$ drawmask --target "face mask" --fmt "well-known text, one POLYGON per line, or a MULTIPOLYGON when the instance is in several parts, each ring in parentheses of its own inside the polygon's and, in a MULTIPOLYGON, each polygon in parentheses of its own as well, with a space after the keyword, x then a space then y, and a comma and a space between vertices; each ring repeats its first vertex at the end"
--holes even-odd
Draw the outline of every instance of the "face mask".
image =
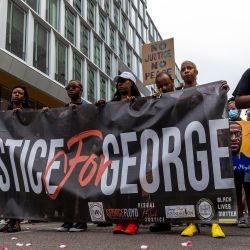
POLYGON ((231 121, 233 121, 237 120, 237 119, 239 115, 239 114, 238 110, 230 110, 228 113, 230 122, 231 121))

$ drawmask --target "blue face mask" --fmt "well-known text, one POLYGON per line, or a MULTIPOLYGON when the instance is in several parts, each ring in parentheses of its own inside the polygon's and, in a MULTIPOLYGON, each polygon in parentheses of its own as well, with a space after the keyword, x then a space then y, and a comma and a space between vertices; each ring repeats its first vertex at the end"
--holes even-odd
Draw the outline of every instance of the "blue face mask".
POLYGON ((229 118, 229 120, 232 121, 236 121, 239 115, 239 114, 238 110, 231 110, 228 112, 229 118))

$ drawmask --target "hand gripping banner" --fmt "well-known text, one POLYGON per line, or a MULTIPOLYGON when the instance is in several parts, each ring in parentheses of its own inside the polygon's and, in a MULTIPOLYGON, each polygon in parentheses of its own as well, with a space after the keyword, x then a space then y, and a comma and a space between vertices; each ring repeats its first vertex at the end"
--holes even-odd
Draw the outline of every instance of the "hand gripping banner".
POLYGON ((228 119, 223 119, 224 108, 227 100, 225 91, 221 90, 219 81, 197 87, 165 94, 160 98, 147 97, 136 99, 133 103, 117 102, 110 102, 100 108, 90 104, 82 104, 74 110, 67 108, 52 109, 47 112, 29 110, 16 113, 9 111, 1 112, 0 121, 0 217, 40 220, 87 221, 99 222, 108 221, 117 222, 121 221, 158 222, 176 221, 206 223, 218 222, 223 223, 232 223, 236 221, 237 211, 231 158, 229 126, 228 119))

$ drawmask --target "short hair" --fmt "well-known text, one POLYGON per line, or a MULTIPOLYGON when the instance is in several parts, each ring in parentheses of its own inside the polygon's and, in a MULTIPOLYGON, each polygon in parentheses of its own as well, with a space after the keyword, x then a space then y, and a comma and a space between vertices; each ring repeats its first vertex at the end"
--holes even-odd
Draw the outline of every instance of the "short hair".
POLYGON ((242 131, 242 125, 236 121, 230 121, 229 124, 229 128, 231 124, 232 125, 238 125, 241 129, 242 131))
POLYGON ((70 83, 74 82, 78 83, 81 89, 83 90, 83 86, 80 80, 74 79, 73 79, 69 81, 67 87, 70 83))
POLYGON ((193 61, 185 60, 186 61, 182 62, 181 67, 182 69, 183 64, 187 63, 191 64, 197 71, 197 68, 195 64, 196 63, 191 62, 193 61))
POLYGON ((167 75, 170 79, 172 82, 174 80, 171 75, 171 74, 164 70, 160 72, 156 75, 155 81, 159 78, 163 76, 163 75, 167 75))
MULTIPOLYGON (((21 84, 14 86, 11 91, 11 94, 15 89, 20 88, 24 91, 24 96, 23 107, 25 108, 29 108, 29 97, 27 89, 24 85, 21 84)), ((8 106, 8 110, 12 110, 13 108, 13 103, 11 99, 10 101, 10 105, 8 106)))

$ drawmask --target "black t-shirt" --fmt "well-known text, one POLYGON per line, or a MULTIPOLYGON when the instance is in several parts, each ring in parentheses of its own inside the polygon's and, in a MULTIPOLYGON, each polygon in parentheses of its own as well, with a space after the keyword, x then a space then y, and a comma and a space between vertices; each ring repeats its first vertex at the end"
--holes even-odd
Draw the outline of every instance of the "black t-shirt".
POLYGON ((250 95, 250 68, 246 70, 242 76, 236 88, 233 93, 233 96, 237 96, 250 95))

